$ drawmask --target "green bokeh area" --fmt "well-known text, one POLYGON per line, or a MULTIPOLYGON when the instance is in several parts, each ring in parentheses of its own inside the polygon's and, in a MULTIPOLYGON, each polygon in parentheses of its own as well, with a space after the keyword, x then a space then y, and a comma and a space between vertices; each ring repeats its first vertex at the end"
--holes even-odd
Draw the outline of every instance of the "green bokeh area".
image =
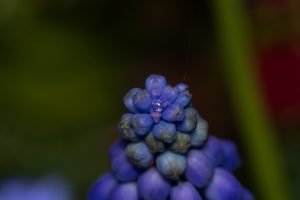
MULTIPOLYGON (((108 149, 117 136, 115 129, 121 114, 126 112, 122 102, 123 96, 130 87, 141 86, 146 76, 152 73, 164 74, 172 85, 181 81, 189 84, 193 97, 193 104, 210 124, 209 133, 225 139, 232 139, 236 142, 243 161, 243 166, 237 173, 238 179, 260 199, 280 200, 299 199, 299 173, 297 169, 300 162, 299 158, 299 118, 293 123, 285 125, 283 121, 277 121, 267 114, 268 104, 264 99, 256 70, 259 66, 251 57, 259 43, 259 38, 251 38, 263 30, 256 23, 252 28, 250 20, 255 9, 245 1, 232 0, 224 1, 146 1, 42 0, 0 0, 0 180, 15 176, 22 176, 38 179, 46 174, 53 173, 65 177, 73 187, 75 200, 86 199, 87 191, 95 179, 109 169, 108 149), (288 189, 292 190, 294 198, 290 198, 288 189), (277 163, 283 164, 283 169, 277 163)), ((262 12, 269 13, 267 9, 262 12)), ((267 26, 263 27, 272 30, 267 26)))
POLYGON ((95 174, 100 174, 109 168, 106 153, 109 146, 116 136, 114 127, 122 106, 121 98, 124 92, 118 81, 124 81, 124 72, 121 60, 116 61, 116 57, 109 50, 111 40, 108 36, 102 35, 90 34, 65 23, 55 22, 39 17, 20 5, 10 18, 0 24, 0 118, 0 179, 12 176, 25 176, 37 178, 49 173, 58 173, 68 179, 74 187, 75 195, 79 199, 84 199, 88 186, 96 179, 95 174))

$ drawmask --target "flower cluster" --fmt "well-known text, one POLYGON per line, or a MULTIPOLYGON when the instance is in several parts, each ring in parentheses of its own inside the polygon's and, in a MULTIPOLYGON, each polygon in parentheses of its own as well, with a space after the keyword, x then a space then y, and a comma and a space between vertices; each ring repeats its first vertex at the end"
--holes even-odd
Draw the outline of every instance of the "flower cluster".
POLYGON ((112 145, 109 152, 111 171, 100 177, 92 187, 89 196, 89 200, 169 200, 254 200, 253 195, 238 182, 233 173, 240 165, 240 159, 235 145, 232 141, 219 139, 213 136, 208 136, 207 132, 208 126, 206 121, 202 118, 191 104, 192 97, 186 84, 180 83, 173 87, 169 85, 164 77, 159 75, 150 75, 145 82, 145 89, 133 88, 124 96, 124 104, 130 112, 123 115, 117 129, 121 138, 112 145))

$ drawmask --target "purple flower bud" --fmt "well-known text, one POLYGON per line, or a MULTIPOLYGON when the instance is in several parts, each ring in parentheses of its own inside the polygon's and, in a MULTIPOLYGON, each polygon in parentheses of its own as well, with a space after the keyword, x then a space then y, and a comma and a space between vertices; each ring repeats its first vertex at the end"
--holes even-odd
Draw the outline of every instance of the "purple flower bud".
POLYGON ((176 138, 176 127, 173 123, 169 123, 164 121, 160 121, 160 122, 154 125, 152 133, 154 137, 158 139, 167 143, 172 143, 176 138))
POLYGON ((185 118, 182 122, 178 123, 177 127, 177 131, 178 130, 182 132, 189 132, 195 129, 195 128, 197 124, 197 112, 194 108, 188 107, 190 108, 185 109, 185 118))
POLYGON ((154 137, 151 132, 145 137, 145 141, 148 146, 150 149, 152 153, 156 153, 165 151, 165 144, 163 142, 156 139, 154 137))
POLYGON ((205 196, 207 199, 216 200, 241 200, 242 198, 242 189, 240 184, 234 176, 229 172, 221 168, 216 168, 212 180, 209 184, 205 189, 205 196))
POLYGON ((185 117, 185 112, 183 108, 178 104, 173 104, 171 105, 165 109, 162 113, 162 119, 163 119, 170 122, 182 121, 185 117))
POLYGON ((162 94, 163 106, 165 108, 172 104, 176 99, 178 95, 178 89, 174 87, 174 88, 168 85, 168 86, 165 87, 162 94))
POLYGON ((161 95, 164 88, 166 87, 167 83, 165 77, 164 77, 160 75, 149 75, 145 82, 145 88, 151 93, 152 97, 156 98, 160 96, 161 95))
POLYGON ((180 183, 176 186, 172 188, 170 196, 170 200, 202 200, 202 198, 199 193, 196 189, 191 183, 187 182, 182 182, 184 183, 180 183))
POLYGON ((136 168, 129 160, 126 154, 126 151, 124 150, 122 151, 120 151, 118 155, 113 157, 112 156, 110 162, 112 170, 112 171, 114 175, 119 181, 126 182, 133 181, 138 177, 140 173, 140 169, 136 168))
POLYGON ((232 141, 228 140, 223 140, 221 141, 224 153, 224 159, 221 165, 221 166, 229 171, 233 172, 235 170, 239 167, 240 167, 241 161, 240 162, 240 157, 235 144, 232 141))
POLYGON ((177 88, 180 93, 188 89, 188 85, 183 83, 180 83, 176 85, 175 88, 177 88))
POLYGON ((154 122, 154 123, 158 123, 159 122, 161 117, 161 114, 162 113, 158 112, 151 110, 150 113, 151 116, 154 122))
POLYGON ((127 144, 122 140, 120 139, 118 140, 112 144, 109 150, 109 157, 112 158, 117 156, 122 153, 123 153, 124 149, 125 149, 127 144))
POLYGON ((243 196, 242 200, 255 200, 254 196, 253 195, 248 189, 244 188, 242 189, 243 195, 241 196, 243 196))
POLYGON ((187 107, 190 103, 192 98, 192 94, 190 94, 188 90, 186 90, 184 91, 179 93, 176 100, 175 99, 175 103, 177 103, 183 107, 183 108, 187 107))
POLYGON ((151 168, 145 172, 139 177, 137 182, 138 190, 140 194, 143 199, 152 200, 166 200, 169 194, 171 187, 169 182, 153 167, 154 168, 151 168))
POLYGON ((111 173, 106 173, 99 178, 97 180, 91 188, 91 189, 88 195, 88 200, 110 200, 110 194, 113 188, 117 185, 117 181, 111 173))
POLYGON ((198 150, 190 150, 187 156, 187 167, 185 173, 186 178, 189 182, 193 183, 196 187, 200 188, 205 186, 209 182, 213 175, 214 169, 213 163, 212 162, 204 153, 198 150))
POLYGON ((133 128, 136 133, 136 134, 140 135, 144 135, 148 133, 151 129, 153 124, 153 121, 150 115, 148 114, 135 114, 133 117, 132 122, 133 128))
POLYGON ((136 94, 142 90, 139 88, 132 88, 132 89, 128 91, 126 95, 124 96, 123 101, 127 109, 133 113, 138 113, 138 111, 134 104, 134 103, 133 99, 136 94))
POLYGON ((117 185, 113 190, 111 193, 111 197, 110 200, 139 200, 137 188, 137 186, 135 182, 128 182, 130 183, 125 183, 117 185))
POLYGON ((137 143, 132 143, 127 146, 126 151, 127 149, 127 154, 132 163, 136 166, 140 168, 145 168, 151 166, 151 165, 153 162, 153 156, 150 150, 147 145, 143 142, 139 142, 137 143))
POLYGON ((191 145, 191 136, 188 134, 177 132, 177 136, 175 142, 171 145, 170 149, 175 152, 180 153, 186 153, 190 147, 191 145))
POLYGON ((132 126, 132 121, 133 115, 128 113, 123 115, 122 114, 121 120, 118 125, 117 131, 122 138, 126 140, 133 141, 138 141, 138 138, 132 126))
POLYGON ((184 171, 186 167, 186 158, 182 155, 175 153, 174 153, 170 151, 166 151, 158 156, 156 160, 156 164, 158 171, 166 177, 173 180, 178 180, 180 176, 184 171))
POLYGON ((134 98, 133 99, 135 107, 140 111, 146 113, 148 113, 150 109, 152 104, 152 100, 151 96, 147 90, 143 90, 139 92, 134 96, 134 98))
POLYGON ((207 137, 207 131, 208 127, 207 122, 200 117, 198 115, 197 120, 197 124, 195 129, 191 134, 191 145, 194 147, 199 147, 206 141, 207 137))
POLYGON ((202 150, 213 162, 215 166, 219 166, 223 161, 224 157, 224 153, 223 148, 221 141, 217 138, 213 136, 210 136, 202 148, 202 150))

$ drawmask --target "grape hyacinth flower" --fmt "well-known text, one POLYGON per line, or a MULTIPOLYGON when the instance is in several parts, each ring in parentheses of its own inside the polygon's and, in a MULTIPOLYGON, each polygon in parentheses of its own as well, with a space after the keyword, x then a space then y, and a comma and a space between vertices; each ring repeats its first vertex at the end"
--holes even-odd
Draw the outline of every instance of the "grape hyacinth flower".
POLYGON ((124 104, 128 111, 121 118, 117 130, 120 137, 109 149, 111 171, 99 177, 89 192, 88 200, 214 200, 254 200, 253 195, 235 178, 234 173, 241 163, 236 145, 231 140, 221 140, 214 136, 208 136, 208 124, 199 114, 195 107, 191 105, 192 96, 188 89, 188 85, 181 83, 174 86, 169 85, 164 77, 160 75, 150 75, 145 82, 145 88, 133 88, 123 97, 124 104))

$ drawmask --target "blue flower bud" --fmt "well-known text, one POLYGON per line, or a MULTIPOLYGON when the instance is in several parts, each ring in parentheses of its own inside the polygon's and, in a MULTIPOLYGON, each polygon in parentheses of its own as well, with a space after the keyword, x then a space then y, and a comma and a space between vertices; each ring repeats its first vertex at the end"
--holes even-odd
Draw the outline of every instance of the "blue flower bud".
POLYGON ((150 94, 147 90, 143 90, 139 92, 134 96, 134 98, 133 99, 135 107, 140 111, 146 113, 148 113, 151 107, 152 103, 152 99, 150 94))
POLYGON ((184 108, 186 108, 190 103, 192 98, 192 94, 190 94, 188 90, 186 90, 178 94, 177 99, 176 98, 175 103, 177 103, 183 107, 184 108))
POLYGON ((207 122, 200 117, 198 115, 197 120, 197 124, 195 129, 191 134, 191 145, 194 147, 199 147, 206 141, 207 137, 207 131, 208 127, 207 122))
POLYGON ((118 155, 113 157, 111 157, 110 162, 113 174, 119 181, 125 182, 134 181, 139 175, 141 171, 130 162, 126 154, 126 150, 122 150, 124 151, 120 151, 118 155))
POLYGON ((202 148, 202 150, 213 162, 215 166, 218 166, 223 162, 224 158, 224 154, 223 147, 221 141, 217 138, 213 136, 210 136, 202 148))
POLYGON ((229 172, 221 168, 216 168, 212 179, 208 186, 205 189, 205 196, 207 199, 216 200, 241 200, 242 198, 242 189, 240 184, 234 176, 229 172))
POLYGON ((165 144, 163 142, 156 139, 154 137, 151 132, 145 137, 145 141, 152 153, 156 153, 165 151, 165 144))
POLYGON ((172 143, 176 138, 176 127, 173 123, 169 123, 164 121, 160 121, 160 122, 154 125, 152 133, 154 137, 158 139, 167 143, 172 143))
POLYGON ((177 88, 180 93, 188 89, 188 85, 183 83, 180 83, 176 85, 175 88, 177 88))
POLYGON ((121 120, 118 125, 117 131, 122 138, 126 140, 133 141, 138 141, 138 138, 135 132, 134 131, 132 124, 132 121, 133 115, 128 113, 123 115, 122 114, 121 120))
POLYGON ((255 200, 254 196, 253 195, 248 189, 244 188, 242 189, 243 195, 241 196, 243 196, 242 200, 255 200))
POLYGON ((122 153, 123 153, 124 149, 126 148, 127 144, 126 142, 120 139, 118 140, 112 144, 109 150, 109 157, 112 158, 117 156, 122 153))
POLYGON ((161 95, 164 88, 166 87, 167 83, 165 77, 164 77, 160 75, 149 75, 145 82, 145 88, 151 93, 152 97, 156 98, 160 96, 161 95))
POLYGON ((172 104, 176 99, 178 95, 178 93, 179 93, 177 88, 173 87, 172 87, 168 85, 168 86, 165 87, 162 94, 163 106, 165 108, 172 104))
POLYGON ((171 145, 170 149, 175 152, 179 153, 183 153, 182 154, 187 152, 191 145, 191 136, 188 134, 177 132, 177 136, 175 142, 171 145))
POLYGON ((182 132, 189 132, 195 129, 195 128, 197 124, 197 111, 193 108, 190 107, 185 109, 185 118, 182 122, 178 123, 177 127, 177 131, 178 130, 182 132))
POLYGON ((152 200, 166 200, 170 192, 171 187, 169 182, 168 182, 154 167, 149 169, 145 172, 139 177, 137 182, 138 190, 140 195, 143 199, 152 200))
POLYGON ((136 166, 140 168, 145 168, 151 166, 151 165, 153 162, 153 156, 150 150, 147 145, 143 142, 139 142, 137 143, 132 143, 127 146, 126 151, 127 149, 127 154, 131 162, 136 166))
POLYGON ((144 135, 148 133, 151 129, 153 124, 153 121, 150 115, 148 114, 135 114, 133 117, 132 121, 132 125, 135 132, 139 135, 144 135))
POLYGON ((111 193, 111 197, 110 200, 139 200, 137 188, 137 186, 135 182, 130 182, 128 183, 120 184, 115 187, 111 193))
POLYGON ((178 180, 180 176, 184 171, 186 167, 186 158, 182 155, 175 153, 174 153, 170 151, 166 151, 158 156, 156 160, 156 165, 159 172, 166 177, 173 180, 178 180))
POLYGON ((110 194, 113 189, 117 184, 117 181, 111 173, 106 173, 99 178, 97 180, 93 185, 90 190, 88 196, 88 200, 110 200, 110 194))
POLYGON ((229 171, 233 172, 235 170, 239 167, 240 167, 241 161, 240 162, 240 157, 235 144, 232 141, 228 140, 223 140, 221 141, 224 153, 224 158, 222 163, 221 166, 229 171))
POLYGON ((185 112, 183 108, 178 104, 173 104, 171 105, 165 109, 162 113, 162 119, 167 120, 165 121, 173 122, 182 121, 185 117, 185 112))
POLYGON ((171 189, 170 198, 170 200, 202 200, 202 198, 199 193, 196 189, 191 183, 187 182, 182 182, 184 183, 180 183, 176 186, 171 189))
POLYGON ((192 183, 197 187, 199 188, 203 187, 208 184, 211 179, 213 175, 214 170, 214 166, 211 160, 202 152, 198 150, 190 150, 187 156, 187 167, 185 172, 185 176, 188 181, 192 183))
POLYGON ((132 88, 132 89, 128 91, 126 95, 124 96, 123 100, 124 104, 128 110, 132 112, 133 113, 138 113, 138 111, 134 104, 134 103, 133 99, 136 94, 142 90, 139 88, 132 88))

